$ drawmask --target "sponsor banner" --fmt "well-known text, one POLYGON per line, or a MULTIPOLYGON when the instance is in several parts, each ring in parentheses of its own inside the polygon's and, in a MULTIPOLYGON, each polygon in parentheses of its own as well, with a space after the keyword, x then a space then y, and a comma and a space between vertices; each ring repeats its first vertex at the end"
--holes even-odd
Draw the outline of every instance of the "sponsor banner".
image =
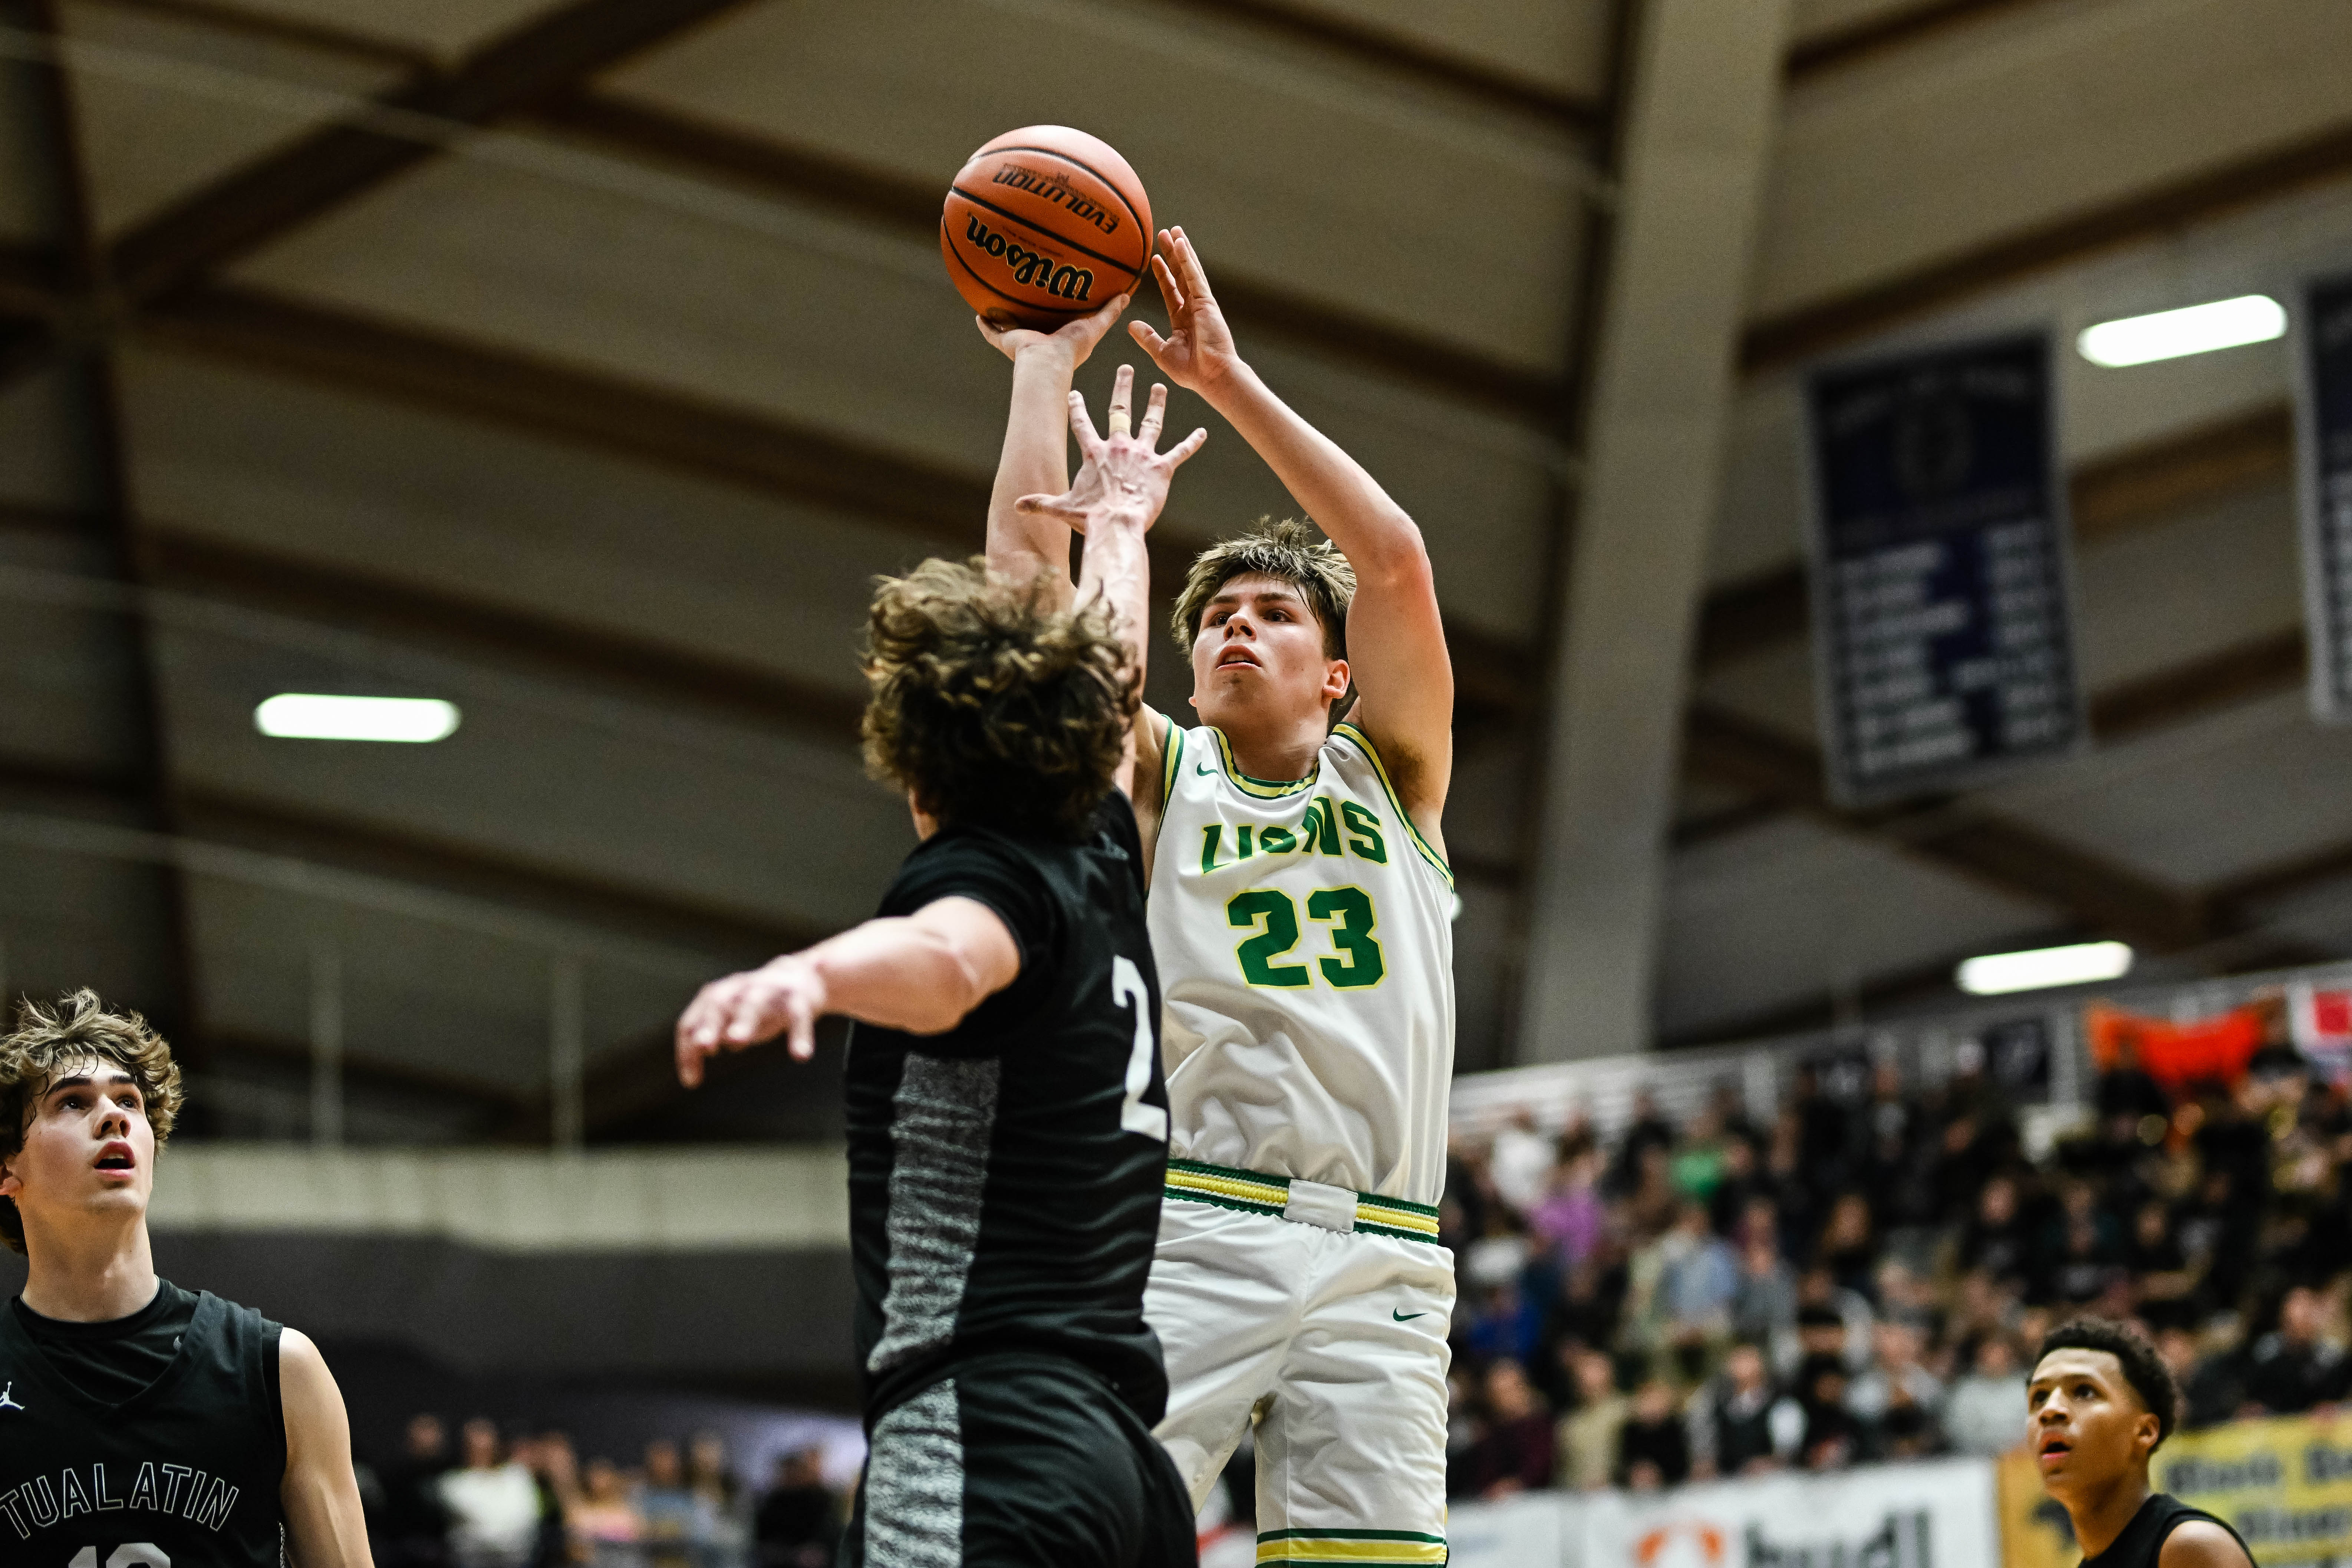
POLYGON ((2297 324, 2299 377, 2297 453, 2312 706, 2317 718, 2339 721, 2352 717, 2352 276, 2308 282, 2297 324))
POLYGON ((2072 631, 2070 539, 2064 486, 2053 461, 2053 405, 2048 338, 2032 333, 1953 346, 1814 374, 1808 387, 1812 613, 1819 701, 1832 792, 1849 805, 1963 785, 2032 759, 2069 753, 2086 742, 2072 631))
POLYGON ((1830 1475, 1790 1474, 1685 1487, 1665 1493, 1537 1494, 1497 1504, 1470 1504, 1453 1510, 1448 1524, 1452 1568, 1990 1568, 1998 1563, 1992 1465, 1982 1458, 1964 1458, 1859 1468, 1830 1475))
POLYGON ((1450 1509, 1446 1527, 1449 1568, 1570 1568, 1567 1534, 1585 1499, 1576 1494, 1532 1493, 1496 1502, 1465 1504, 1450 1509))
MULTIPOLYGON (((2171 1437, 2154 1458, 2150 1477, 2153 1487, 2226 1521, 2243 1537, 2261 1568, 2352 1568, 2352 1414, 2336 1418, 2280 1417, 2242 1422, 2171 1437)), ((2081 1557, 2063 1511, 2044 1496, 2032 1456, 2021 1448, 2000 1460, 1999 1487, 2004 1568, 2073 1568, 2081 1557)))

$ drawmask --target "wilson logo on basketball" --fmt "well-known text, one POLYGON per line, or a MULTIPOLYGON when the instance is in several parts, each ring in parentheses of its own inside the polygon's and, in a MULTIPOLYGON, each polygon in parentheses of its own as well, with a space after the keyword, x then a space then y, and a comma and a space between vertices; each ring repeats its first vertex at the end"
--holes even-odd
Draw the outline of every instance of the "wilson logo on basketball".
POLYGON ((1117 216, 1069 185, 1067 174, 1056 173, 1049 175, 1016 165, 1009 165, 995 173, 992 184, 1013 186, 1050 203, 1062 205, 1074 216, 1095 226, 1105 235, 1116 233, 1120 226, 1117 216))
POLYGON ((1003 260, 1018 284, 1039 288, 1058 298, 1087 301, 1094 279, 1093 270, 1056 262, 1054 258, 1025 247, 992 230, 976 217, 967 217, 966 240, 975 248, 1003 260))

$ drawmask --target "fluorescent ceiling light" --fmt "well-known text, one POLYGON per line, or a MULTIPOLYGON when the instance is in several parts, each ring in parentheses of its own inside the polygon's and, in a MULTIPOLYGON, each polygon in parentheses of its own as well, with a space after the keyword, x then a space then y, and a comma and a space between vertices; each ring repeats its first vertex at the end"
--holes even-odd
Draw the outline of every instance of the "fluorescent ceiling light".
POLYGON ((2284 334, 2287 323, 2286 312, 2275 300, 2258 294, 2099 323, 2084 330, 2078 337, 2079 353, 2091 363, 2106 367, 2124 367, 2277 339, 2284 334))
POLYGON ((455 704, 440 700, 284 693, 261 701, 253 713, 256 726, 262 734, 273 737, 399 742, 431 742, 444 739, 457 729, 461 717, 455 704))
POLYGON ((1959 963, 1956 977, 1959 988, 1973 994, 1996 994, 2119 978, 2129 971, 2135 956, 2126 943, 2109 941, 1976 957, 1959 963))

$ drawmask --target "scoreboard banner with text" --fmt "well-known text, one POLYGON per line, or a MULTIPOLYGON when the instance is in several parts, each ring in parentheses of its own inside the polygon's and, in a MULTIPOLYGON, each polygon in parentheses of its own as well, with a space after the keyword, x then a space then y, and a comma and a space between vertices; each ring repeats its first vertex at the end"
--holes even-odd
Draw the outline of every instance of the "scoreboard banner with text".
MULTIPOLYGON (((2152 1486, 2228 1521, 2245 1540, 2259 1568, 2352 1568, 2352 1414, 2338 1418, 2284 1417, 2242 1421, 2192 1433, 2176 1433, 2157 1453, 2149 1469, 2152 1486)), ((2073 1568, 2081 1559, 2063 1511, 2044 1496, 2032 1457, 2021 1448, 2001 1459, 1999 1481, 2003 1568, 2073 1568)))
POLYGON ((2352 719, 2352 275, 2308 283, 2298 324, 2298 486, 2302 523, 2311 690, 2314 711, 2320 719, 2339 721, 2352 719))
POLYGON ((1832 795, 1848 805, 1962 786, 2030 760, 2069 753, 2086 739, 2074 651, 2069 529, 2063 480, 2055 463, 2050 341, 2033 333, 1958 345, 1815 374, 1809 385, 1808 471, 1811 495, 1811 597, 1820 710, 1832 795))

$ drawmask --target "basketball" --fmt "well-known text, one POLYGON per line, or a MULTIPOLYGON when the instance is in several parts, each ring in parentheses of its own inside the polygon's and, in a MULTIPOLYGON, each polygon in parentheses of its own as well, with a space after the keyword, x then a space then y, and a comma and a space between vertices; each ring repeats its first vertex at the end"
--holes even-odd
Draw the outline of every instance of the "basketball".
POLYGON ((1052 329, 1132 289, 1149 263, 1154 233, 1149 202, 1139 179, 1121 154, 1098 138, 1071 128, 1041 124, 1008 132, 980 147, 956 176, 945 201, 940 233, 941 250, 951 279, 967 303, 993 325, 1052 329))

